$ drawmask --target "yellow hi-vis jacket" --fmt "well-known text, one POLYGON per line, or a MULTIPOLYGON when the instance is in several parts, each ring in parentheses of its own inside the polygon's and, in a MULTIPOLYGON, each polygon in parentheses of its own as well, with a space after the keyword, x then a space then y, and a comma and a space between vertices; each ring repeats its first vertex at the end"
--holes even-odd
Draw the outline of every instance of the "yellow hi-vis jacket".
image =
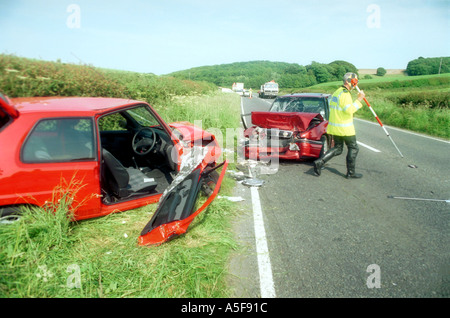
POLYGON ((352 97, 350 92, 343 86, 342 86, 333 93, 329 107, 330 111, 329 121, 327 129, 327 133, 332 135, 343 136, 351 136, 355 135, 355 130, 353 122, 353 114, 363 106, 359 100, 352 101, 352 97))

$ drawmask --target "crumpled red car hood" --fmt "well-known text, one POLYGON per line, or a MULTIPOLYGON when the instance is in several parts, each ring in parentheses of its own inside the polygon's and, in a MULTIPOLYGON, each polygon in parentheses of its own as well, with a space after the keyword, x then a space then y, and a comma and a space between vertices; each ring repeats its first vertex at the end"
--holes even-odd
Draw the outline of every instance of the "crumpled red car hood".
POLYGON ((304 131, 308 128, 311 121, 313 119, 316 117, 323 121, 323 117, 318 113, 305 113, 293 112, 289 113, 265 112, 252 112, 251 121, 252 119, 252 124, 262 128, 276 128, 282 130, 300 131, 304 131))

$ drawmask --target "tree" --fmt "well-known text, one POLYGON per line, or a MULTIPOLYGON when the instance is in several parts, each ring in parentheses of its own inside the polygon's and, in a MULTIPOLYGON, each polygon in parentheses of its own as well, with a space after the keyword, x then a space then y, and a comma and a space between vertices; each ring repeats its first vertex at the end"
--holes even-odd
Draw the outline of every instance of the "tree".
POLYGON ((326 65, 318 63, 313 61, 309 68, 313 73, 318 83, 323 83, 328 81, 331 79, 331 75, 328 70, 326 66, 326 65))
POLYGON ((406 70, 408 74, 412 76, 417 75, 441 74, 450 72, 450 57, 426 58, 420 57, 417 59, 413 60, 408 63, 406 70))
POLYGON ((358 74, 358 71, 356 67, 351 63, 341 60, 337 60, 327 64, 333 69, 332 73, 334 77, 334 80, 342 80, 343 76, 348 72, 352 72, 353 73, 358 74))
POLYGON ((376 75, 379 76, 383 76, 387 73, 386 69, 382 68, 384 67, 381 67, 377 68, 377 70, 376 75))

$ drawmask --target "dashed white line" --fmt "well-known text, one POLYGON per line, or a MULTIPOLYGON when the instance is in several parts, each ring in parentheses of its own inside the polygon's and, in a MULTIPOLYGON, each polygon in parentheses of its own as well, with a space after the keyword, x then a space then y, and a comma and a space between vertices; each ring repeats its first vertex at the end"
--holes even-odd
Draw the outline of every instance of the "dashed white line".
POLYGON ((363 143, 359 141, 357 141, 358 144, 374 152, 378 152, 377 153, 381 152, 381 151, 368 145, 363 143))

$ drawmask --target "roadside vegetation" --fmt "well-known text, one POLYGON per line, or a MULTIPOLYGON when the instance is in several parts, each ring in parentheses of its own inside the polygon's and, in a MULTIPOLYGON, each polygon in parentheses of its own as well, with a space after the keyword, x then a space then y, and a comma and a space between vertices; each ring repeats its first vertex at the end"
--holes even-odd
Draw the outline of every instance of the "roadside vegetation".
POLYGON ((23 58, 12 55, 0 54, 0 86, 2 93, 10 97, 55 96, 81 96, 126 98, 146 101, 153 105, 168 104, 173 96, 185 96, 200 95, 212 92, 216 89, 215 85, 204 82, 196 82, 188 80, 181 80, 168 76, 159 76, 149 73, 142 73, 102 69, 87 65, 78 65, 44 61, 23 58))
MULTIPOLYGON (((389 125, 442 138, 450 139, 450 73, 436 75, 408 76, 403 75, 376 77, 376 76, 371 79, 361 79, 359 85, 360 89, 364 90, 367 99, 379 117, 383 124, 389 125)), ((293 89, 287 90, 284 92, 317 92, 332 93, 343 83, 340 81, 335 81, 312 86, 305 89, 293 89)), ((363 109, 357 112, 356 117, 363 118, 368 120, 375 121, 373 115, 366 105, 363 109)))

